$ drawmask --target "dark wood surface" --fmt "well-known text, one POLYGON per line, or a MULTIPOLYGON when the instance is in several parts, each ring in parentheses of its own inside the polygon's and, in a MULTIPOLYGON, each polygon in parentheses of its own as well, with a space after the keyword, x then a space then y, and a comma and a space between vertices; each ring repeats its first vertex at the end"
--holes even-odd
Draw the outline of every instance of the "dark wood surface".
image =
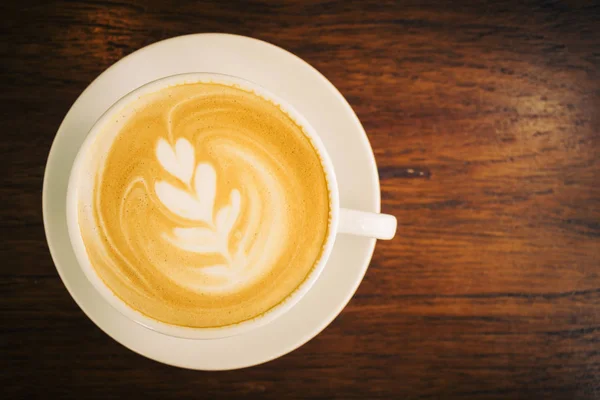
POLYGON ((2 133, 0 138, 1 310, 0 361, 1 391, 10 397, 110 398, 144 393, 154 398, 221 398, 256 394, 266 398, 600 398, 600 8, 591 1, 437 2, 415 1, 172 1, 47 1, 36 3, 25 1, 2 3, 0 55, 2 133), (290 50, 316 67, 340 89, 358 114, 372 142, 381 175, 383 211, 399 217, 399 234, 394 241, 378 243, 368 274, 350 304, 324 332, 299 349, 275 361, 249 369, 217 373, 190 371, 162 365, 130 352, 100 331, 77 307, 60 281, 47 248, 42 225, 41 192, 44 167, 53 136, 66 112, 83 89, 108 66, 133 51, 161 39, 194 32, 227 32, 257 37, 290 50))

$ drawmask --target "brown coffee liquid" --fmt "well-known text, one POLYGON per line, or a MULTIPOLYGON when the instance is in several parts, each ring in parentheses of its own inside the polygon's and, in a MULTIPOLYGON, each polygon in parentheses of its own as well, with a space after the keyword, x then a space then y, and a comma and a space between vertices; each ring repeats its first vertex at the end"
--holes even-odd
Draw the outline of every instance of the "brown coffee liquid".
POLYGON ((110 289, 129 306, 154 319, 171 324, 192 327, 215 327, 235 324, 261 315, 282 302, 302 284, 320 258, 329 229, 330 195, 320 157, 301 127, 275 104, 247 90, 220 84, 198 83, 174 86, 143 97, 114 118, 131 114, 117 136, 94 183, 94 200, 91 208, 79 207, 79 222, 86 249, 94 269, 110 289))

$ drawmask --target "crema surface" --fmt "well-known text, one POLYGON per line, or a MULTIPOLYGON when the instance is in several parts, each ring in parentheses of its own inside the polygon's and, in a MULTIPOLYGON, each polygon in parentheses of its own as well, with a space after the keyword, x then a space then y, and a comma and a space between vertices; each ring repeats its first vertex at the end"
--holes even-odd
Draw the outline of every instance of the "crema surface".
POLYGON ((78 209, 79 224, 88 255, 96 272, 116 295, 133 308, 154 319, 171 324, 193 327, 218 327, 237 323, 259 316, 285 300, 307 277, 320 258, 329 227, 330 198, 325 174, 318 154, 300 126, 276 105, 251 92, 231 86, 208 83, 196 83, 170 87, 138 99, 114 118, 126 118, 93 180, 93 205, 78 209))

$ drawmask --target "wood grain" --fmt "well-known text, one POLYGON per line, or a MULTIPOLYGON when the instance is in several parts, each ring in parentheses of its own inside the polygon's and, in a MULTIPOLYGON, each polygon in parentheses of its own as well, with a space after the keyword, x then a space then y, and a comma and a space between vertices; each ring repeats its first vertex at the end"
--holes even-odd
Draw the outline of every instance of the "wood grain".
POLYGON ((30 1, 2 2, 0 106, 3 130, 0 141, 1 269, 1 386, 8 397, 120 398, 145 393, 160 398, 222 398, 256 395, 266 398, 600 398, 600 7, 592 1, 435 2, 417 1, 179 1, 30 1), (252 36, 282 46, 308 61, 332 81, 351 103, 368 133, 379 167, 384 212, 395 214, 401 222, 396 240, 378 243, 370 269, 350 305, 322 334, 291 354, 255 368, 221 373, 205 373, 164 366, 132 353, 102 333, 76 306, 60 281, 45 244, 41 211, 41 186, 47 154, 58 125, 77 96, 105 68, 136 49, 165 38, 195 32, 226 32, 252 36))

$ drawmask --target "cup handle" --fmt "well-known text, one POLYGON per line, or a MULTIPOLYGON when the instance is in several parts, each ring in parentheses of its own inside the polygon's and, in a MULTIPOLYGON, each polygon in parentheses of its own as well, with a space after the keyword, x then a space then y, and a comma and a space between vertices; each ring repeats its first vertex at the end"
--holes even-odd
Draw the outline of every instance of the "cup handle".
POLYGON ((354 235, 371 237, 378 239, 388 240, 394 237, 397 227, 397 219, 392 215, 367 212, 342 208, 340 210, 340 218, 339 222, 338 233, 350 234, 354 235))

